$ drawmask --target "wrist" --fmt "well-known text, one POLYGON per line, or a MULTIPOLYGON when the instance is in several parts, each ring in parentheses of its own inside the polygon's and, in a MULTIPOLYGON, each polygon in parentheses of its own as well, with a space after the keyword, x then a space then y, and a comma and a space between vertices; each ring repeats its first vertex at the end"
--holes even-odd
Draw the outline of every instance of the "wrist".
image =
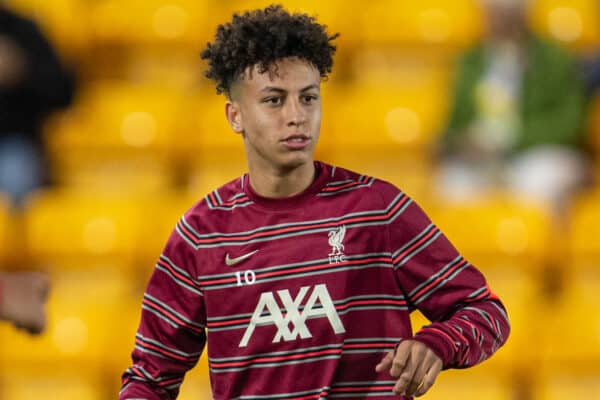
POLYGON ((443 332, 436 329, 432 329, 422 328, 412 339, 424 344, 440 358, 443 364, 443 370, 451 367, 456 356, 457 349, 455 347, 455 343, 443 332))

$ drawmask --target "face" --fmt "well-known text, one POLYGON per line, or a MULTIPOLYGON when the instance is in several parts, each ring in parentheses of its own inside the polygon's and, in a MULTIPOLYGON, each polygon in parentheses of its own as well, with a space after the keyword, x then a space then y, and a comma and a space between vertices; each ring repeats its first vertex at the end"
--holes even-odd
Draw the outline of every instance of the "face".
POLYGON ((262 74, 258 73, 257 67, 249 68, 241 78, 231 86, 231 98, 226 105, 226 115, 233 130, 243 136, 249 167, 256 170, 285 172, 312 163, 315 146, 318 139, 321 119, 320 76, 319 71, 309 63, 297 58, 286 58, 277 62, 277 68, 262 74))
POLYGON ((511 38, 517 32, 521 32, 526 26, 526 20, 527 0, 482 0, 483 4, 489 33, 492 37, 503 38, 511 38))

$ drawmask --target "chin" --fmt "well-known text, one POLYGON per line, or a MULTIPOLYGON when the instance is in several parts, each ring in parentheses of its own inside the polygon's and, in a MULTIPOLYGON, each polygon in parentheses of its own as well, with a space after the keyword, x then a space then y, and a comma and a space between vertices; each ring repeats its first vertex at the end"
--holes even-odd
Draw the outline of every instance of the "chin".
POLYGON ((312 153, 310 154, 297 154, 292 157, 288 157, 287 159, 280 162, 280 166, 284 169, 293 169, 298 168, 308 163, 312 163, 313 161, 312 153))

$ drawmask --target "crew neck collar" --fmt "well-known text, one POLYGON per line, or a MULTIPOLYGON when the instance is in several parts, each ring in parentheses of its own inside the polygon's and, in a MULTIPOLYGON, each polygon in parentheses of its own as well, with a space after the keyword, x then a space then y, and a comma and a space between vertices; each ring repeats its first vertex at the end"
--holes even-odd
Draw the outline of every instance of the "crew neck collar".
POLYGON ((247 173, 242 177, 243 183, 243 190, 255 204, 271 209, 285 210, 299 205, 320 191, 327 181, 327 175, 325 172, 325 165, 318 161, 314 161, 315 171, 315 175, 311 184, 302 192, 292 196, 279 198, 264 197, 256 193, 250 185, 249 175, 247 173))

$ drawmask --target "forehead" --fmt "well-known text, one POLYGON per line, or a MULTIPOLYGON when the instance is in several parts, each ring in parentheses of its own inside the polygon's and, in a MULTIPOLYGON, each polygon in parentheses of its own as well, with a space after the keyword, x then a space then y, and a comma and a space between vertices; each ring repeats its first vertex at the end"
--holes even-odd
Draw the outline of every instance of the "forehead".
POLYGON ((299 90, 310 85, 318 85, 320 82, 320 74, 317 68, 312 64, 307 61, 297 58, 286 58, 277 61, 271 65, 269 69, 261 74, 259 65, 255 65, 247 68, 240 78, 232 86, 232 88, 253 91, 259 91, 269 87, 275 87, 286 90, 299 90))

